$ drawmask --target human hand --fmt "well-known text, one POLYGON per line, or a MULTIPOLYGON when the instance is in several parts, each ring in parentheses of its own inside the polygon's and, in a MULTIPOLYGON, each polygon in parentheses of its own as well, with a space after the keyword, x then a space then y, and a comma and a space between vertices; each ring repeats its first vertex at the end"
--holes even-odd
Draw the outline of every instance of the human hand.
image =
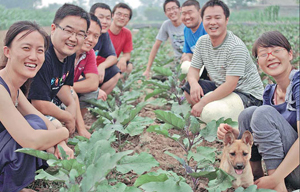
POLYGON ((117 64, 117 66, 121 71, 123 74, 125 72, 127 67, 126 60, 124 60, 120 59, 117 64))
POLYGON ((183 53, 181 58, 180 63, 183 63, 185 61, 191 61, 191 60, 188 54, 184 53, 183 53))
POLYGON ((144 77, 148 80, 150 77, 150 71, 147 70, 141 75, 146 76, 144 77))
POLYGON ((196 117, 200 117, 203 110, 203 106, 204 107, 201 102, 196 103, 192 108, 191 113, 191 114, 196 117))
MULTIPOLYGON (((254 184, 257 185, 257 188, 272 189, 278 188, 282 182, 284 184, 284 180, 280 181, 280 179, 276 178, 273 174, 271 175, 262 177, 255 181, 254 184)), ((285 187, 286 190, 285 185, 283 187, 283 192, 285 187)))
POLYGON ((99 89, 99 91, 97 99, 103 99, 101 100, 106 101, 107 97, 107 95, 103 90, 99 89))
POLYGON ((99 84, 103 82, 105 75, 105 67, 102 67, 100 64, 98 67, 99 84))
POLYGON ((221 140, 223 140, 225 136, 225 134, 229 131, 231 131, 232 133, 233 129, 230 125, 222 123, 221 123, 218 128, 217 133, 217 137, 221 140))
MULTIPOLYGON (((73 159, 74 157, 74 151, 70 148, 67 146, 65 142, 61 142, 59 145, 62 147, 68 157, 67 159, 73 159)), ((56 147, 54 155, 59 159, 62 159, 62 156, 59 151, 58 144, 57 147, 56 147)))
POLYGON ((204 96, 204 93, 201 86, 198 83, 197 81, 197 84, 193 85, 194 86, 190 85, 191 90, 190 88, 190 94, 192 101, 194 101, 196 103, 200 102, 201 96, 204 96))

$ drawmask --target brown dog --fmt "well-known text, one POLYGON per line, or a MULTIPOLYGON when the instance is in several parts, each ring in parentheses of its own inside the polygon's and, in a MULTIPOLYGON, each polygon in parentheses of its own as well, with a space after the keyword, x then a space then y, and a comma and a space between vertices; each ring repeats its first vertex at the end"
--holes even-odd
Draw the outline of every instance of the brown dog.
POLYGON ((241 186, 246 188, 253 184, 253 176, 251 167, 249 162, 251 155, 251 148, 253 143, 253 139, 252 134, 248 131, 244 132, 241 140, 236 140, 233 133, 229 131, 225 134, 224 141, 224 146, 221 159, 220 168, 237 179, 233 181, 233 188, 237 188, 241 186))

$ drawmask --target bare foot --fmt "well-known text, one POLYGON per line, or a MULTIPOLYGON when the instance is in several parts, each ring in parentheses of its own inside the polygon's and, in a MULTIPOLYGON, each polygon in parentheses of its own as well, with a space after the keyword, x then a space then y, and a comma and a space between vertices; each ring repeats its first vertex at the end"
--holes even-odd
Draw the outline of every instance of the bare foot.
POLYGON ((21 192, 36 192, 36 191, 32 189, 25 188, 20 191, 21 192))
POLYGON ((78 133, 79 135, 87 138, 90 139, 91 135, 86 129, 81 129, 83 130, 78 130, 78 133))

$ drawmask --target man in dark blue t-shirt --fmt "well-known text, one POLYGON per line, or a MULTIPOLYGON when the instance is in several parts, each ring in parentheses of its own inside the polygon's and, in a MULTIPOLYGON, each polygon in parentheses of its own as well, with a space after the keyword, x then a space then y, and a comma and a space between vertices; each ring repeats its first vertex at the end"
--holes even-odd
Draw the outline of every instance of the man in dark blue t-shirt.
POLYGON ((103 3, 96 3, 90 8, 90 13, 94 14, 100 21, 102 26, 101 36, 100 36, 97 44, 95 45, 94 50, 96 55, 99 77, 99 86, 108 96, 116 85, 120 77, 120 69, 116 66, 117 58, 115 50, 113 45, 109 36, 108 30, 111 24, 112 15, 111 14, 111 10, 109 6, 103 3), (105 58, 104 61, 99 58, 105 58))
POLYGON ((82 118, 80 119, 81 125, 78 124, 78 117, 81 116, 80 112, 77 108, 77 95, 71 93, 71 86, 73 86, 74 72, 75 52, 80 49, 86 36, 86 32, 90 24, 90 19, 88 13, 78 6, 70 4, 65 4, 59 8, 55 15, 55 17, 51 26, 51 37, 50 35, 51 45, 47 51, 44 63, 42 67, 34 78, 29 93, 28 98, 39 111, 51 119, 55 118, 64 124, 72 134, 75 130, 75 124, 79 134, 88 137, 90 137, 84 125, 82 118), (58 107, 62 103, 55 103, 54 101, 57 96, 57 101, 62 102, 66 107, 64 110, 58 107))

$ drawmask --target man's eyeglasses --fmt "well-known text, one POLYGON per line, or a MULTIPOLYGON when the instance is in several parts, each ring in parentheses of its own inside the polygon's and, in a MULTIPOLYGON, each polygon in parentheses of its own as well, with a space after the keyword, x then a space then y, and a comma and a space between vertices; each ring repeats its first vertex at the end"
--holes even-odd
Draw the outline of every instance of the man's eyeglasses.
POLYGON ((268 53, 261 53, 257 56, 257 60, 265 60, 270 56, 268 55, 272 55, 276 57, 280 55, 280 53, 285 49, 283 48, 278 48, 280 49, 276 49, 268 53))
POLYGON ((54 24, 63 31, 64 31, 65 34, 69 36, 71 36, 75 34, 75 37, 79 39, 85 39, 87 37, 86 33, 82 32, 77 32, 77 33, 70 28, 68 27, 63 28, 57 24, 54 24))
POLYGON ((166 12, 174 11, 178 9, 180 7, 174 6, 170 8, 168 8, 167 7, 166 12))
POLYGON ((127 19, 129 19, 130 15, 129 17, 129 14, 123 14, 120 12, 116 12, 118 13, 115 13, 117 17, 121 17, 119 18, 123 17, 127 19))

